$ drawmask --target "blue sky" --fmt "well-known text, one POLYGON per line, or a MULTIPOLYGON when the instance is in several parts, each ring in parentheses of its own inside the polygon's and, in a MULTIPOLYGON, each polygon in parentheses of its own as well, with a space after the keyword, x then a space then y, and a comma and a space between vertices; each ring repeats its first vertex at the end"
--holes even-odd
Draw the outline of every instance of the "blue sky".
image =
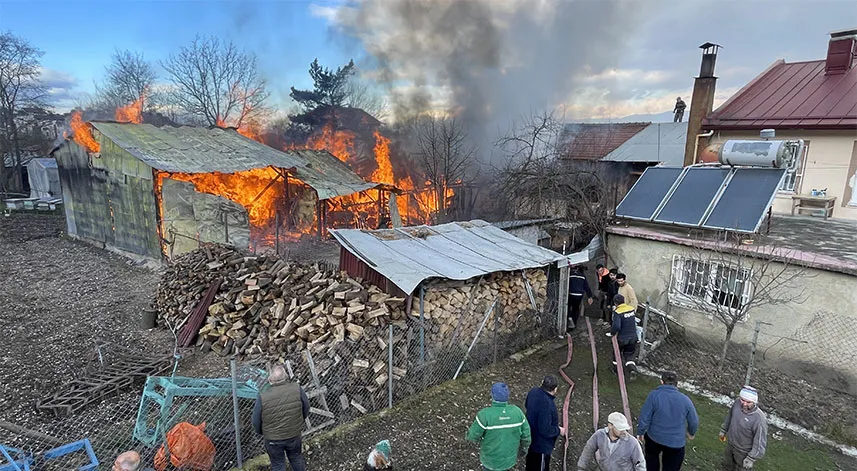
MULTIPOLYGON (((53 87, 59 110, 73 106, 75 97, 93 90, 93 82, 99 80, 115 48, 140 51, 155 64, 199 35, 215 35, 255 54, 272 93, 271 105, 287 111, 289 86, 309 87, 308 64, 317 56, 324 65, 336 67, 353 57, 360 66, 376 47, 394 49, 396 45, 383 42, 394 36, 411 33, 391 13, 398 0, 138 1, 84 1, 0 0, 0 30, 12 31, 43 50, 44 79, 53 87), (351 37, 333 32, 347 21, 339 15, 346 1, 376 7, 377 22, 351 37)), ((616 43, 599 72, 577 80, 565 103, 571 104, 572 116, 600 118, 662 112, 671 109, 676 95, 688 96, 699 67, 699 43, 710 41, 725 45, 717 62, 718 96, 720 103, 778 58, 794 61, 824 58, 829 31, 857 27, 857 3, 852 0, 682 0, 625 0, 632 8, 620 9, 614 30, 600 31, 601 37, 587 38, 558 53, 573 58, 580 48, 607 42, 616 43)), ((431 58, 435 62, 409 61, 406 54, 397 63, 398 85, 421 81, 442 58, 431 58)), ((563 5, 564 0, 485 0, 499 17, 514 9, 526 11, 539 4, 563 5)), ((582 29, 601 18, 574 16, 558 27, 582 29)), ((500 52, 505 58, 514 56, 514 46, 500 52)), ((440 97, 444 84, 429 84, 440 97)), ((512 23, 505 35, 519 42, 511 33, 517 28, 512 23)), ((536 55, 541 48, 537 43, 526 50, 536 55)), ((444 5, 456 0, 433 0, 444 5)), ((583 5, 594 0, 575 0, 583 5)))
POLYGON ((10 31, 25 38, 45 52, 42 63, 51 78, 61 83, 72 94, 93 89, 93 81, 101 79, 105 65, 116 48, 142 51, 147 59, 156 63, 192 40, 196 34, 211 35, 230 40, 240 47, 256 53, 262 74, 268 79, 275 103, 287 96, 290 85, 309 86, 308 65, 317 56, 325 64, 335 65, 348 61, 347 49, 329 33, 326 20, 310 14, 310 1, 269 1, 265 2, 207 1, 10 1, 2 0, 0 4, 0 29, 10 31))

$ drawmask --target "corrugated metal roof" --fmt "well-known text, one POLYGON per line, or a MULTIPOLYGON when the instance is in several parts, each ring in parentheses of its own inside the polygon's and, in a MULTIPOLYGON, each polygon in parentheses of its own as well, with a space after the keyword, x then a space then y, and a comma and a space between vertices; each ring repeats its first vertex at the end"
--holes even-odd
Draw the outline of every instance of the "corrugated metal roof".
POLYGON ((165 172, 200 173, 231 173, 270 166, 282 168, 294 168, 296 177, 316 190, 320 199, 346 195, 372 188, 377 185, 365 181, 347 167, 347 165, 326 151, 306 150, 281 151, 240 135, 233 129, 194 127, 156 127, 149 124, 136 124, 95 121, 91 123, 97 130, 114 143, 151 167, 165 172))
POLYGON ((687 130, 687 122, 682 123, 653 123, 629 139, 602 159, 606 161, 625 162, 660 162, 670 165, 681 166, 683 163, 687 130))
POLYGON ((331 229, 331 233, 343 247, 392 282, 406 293, 411 293, 424 280, 434 278, 461 280, 495 272, 516 270, 546 266, 563 258, 561 254, 524 241, 482 220, 475 220, 467 222, 456 222, 435 226, 418 226, 370 231, 354 229, 331 229))
POLYGON ((614 150, 633 136, 647 127, 651 123, 613 123, 583 124, 571 123, 564 126, 559 138, 561 149, 561 156, 566 159, 583 160, 599 160, 614 150))
POLYGON ((758 129, 765 128, 786 129, 790 128, 813 129, 857 129, 857 67, 842 74, 825 75, 825 60, 790 63, 779 60, 754 79, 704 120, 705 127, 711 129, 758 129))
POLYGON ((522 227, 530 226, 553 221, 558 218, 541 218, 539 219, 517 220, 502 221, 490 223, 494 226, 504 230, 512 229, 522 227))

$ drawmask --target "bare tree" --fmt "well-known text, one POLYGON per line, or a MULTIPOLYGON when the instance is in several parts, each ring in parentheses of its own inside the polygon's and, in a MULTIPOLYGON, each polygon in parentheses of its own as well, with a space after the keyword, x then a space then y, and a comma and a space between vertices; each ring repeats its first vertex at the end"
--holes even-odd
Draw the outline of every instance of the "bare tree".
POLYGON ((389 105, 383 94, 374 89, 370 83, 356 75, 349 77, 344 87, 345 98, 344 101, 345 106, 361 109, 374 117, 380 121, 383 121, 389 117, 389 105))
POLYGON ((494 169, 495 175, 492 198, 502 216, 525 217, 565 217, 582 223, 583 241, 597 234, 604 243, 606 228, 611 220, 615 205, 610 188, 619 184, 616 178, 607 168, 564 158, 565 144, 562 139, 564 124, 556 111, 533 112, 497 141, 496 146, 505 159, 503 166, 494 169))
POLYGON ((129 50, 116 50, 113 54, 111 61, 105 68, 106 76, 103 83, 97 86, 97 103, 105 108, 115 108, 140 100, 141 110, 147 110, 156 103, 157 99, 153 92, 153 87, 157 78, 157 74, 152 64, 146 61, 142 53, 133 52, 129 50))
POLYGON ((258 73, 255 55, 239 51, 232 42, 224 43, 214 37, 203 38, 197 37, 189 46, 183 47, 177 55, 172 55, 161 64, 167 72, 175 88, 173 94, 175 104, 189 114, 200 117, 209 125, 241 127, 245 120, 265 112, 264 103, 269 95, 265 81, 258 73))
POLYGON ((23 188, 21 172, 23 148, 22 143, 23 135, 19 132, 21 109, 28 106, 41 106, 45 95, 45 89, 40 82, 41 68, 40 60, 43 52, 30 44, 27 40, 7 32, 0 34, 0 159, 0 192, 13 191, 20 192, 23 188), (6 162, 10 159, 12 175, 7 175, 6 162))
POLYGON ((468 172, 475 161, 476 149, 468 143, 468 134, 459 121, 454 118, 444 117, 424 116, 417 119, 415 123, 416 149, 415 155, 434 191, 439 217, 445 217, 447 212, 447 194, 451 185, 465 178, 468 172))
POLYGON ((674 261, 669 288, 671 302, 711 315, 713 319, 724 325, 725 333, 720 356, 720 365, 724 364, 735 328, 740 323, 748 320, 751 311, 793 303, 803 303, 806 299, 804 284, 799 281, 809 276, 805 268, 792 263, 791 251, 782 247, 763 235, 756 235, 752 245, 741 244, 744 238, 734 233, 722 232, 706 236, 700 234, 694 238, 694 248, 687 250, 685 255, 677 255, 674 261))

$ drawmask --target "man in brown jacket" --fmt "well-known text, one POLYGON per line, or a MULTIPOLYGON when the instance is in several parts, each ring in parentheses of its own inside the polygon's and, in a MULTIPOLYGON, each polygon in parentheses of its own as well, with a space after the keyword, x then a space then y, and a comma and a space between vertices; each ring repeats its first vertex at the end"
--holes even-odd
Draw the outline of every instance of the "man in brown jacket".
POLYGON ((633 287, 627 282, 625 273, 618 273, 616 276, 616 281, 618 285, 618 294, 622 295, 625 301, 625 303, 632 307, 635 312, 638 306, 638 301, 633 287))
POLYGON ((306 461, 302 454, 302 441, 301 432, 310 407, 307 395, 297 383, 288 381, 284 367, 279 364, 272 367, 268 379, 269 386, 261 388, 255 403, 252 419, 254 429, 257 434, 263 435, 265 447, 271 461, 271 471, 286 471, 285 458, 287 457, 293 471, 306 471, 306 461))

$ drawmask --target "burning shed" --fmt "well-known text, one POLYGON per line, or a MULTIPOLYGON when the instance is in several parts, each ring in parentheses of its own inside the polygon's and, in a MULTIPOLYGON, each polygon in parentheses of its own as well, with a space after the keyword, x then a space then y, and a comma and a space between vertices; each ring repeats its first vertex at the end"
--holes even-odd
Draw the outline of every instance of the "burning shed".
POLYGON ((147 124, 105 122, 73 123, 74 139, 68 139, 52 152, 58 163, 70 235, 125 252, 149 257, 170 256, 197 248, 200 242, 223 242, 240 247, 263 245, 281 231, 297 235, 323 230, 328 200, 376 188, 376 184, 366 182, 326 151, 304 150, 280 151, 247 138, 232 129, 189 127, 157 127, 147 124))

